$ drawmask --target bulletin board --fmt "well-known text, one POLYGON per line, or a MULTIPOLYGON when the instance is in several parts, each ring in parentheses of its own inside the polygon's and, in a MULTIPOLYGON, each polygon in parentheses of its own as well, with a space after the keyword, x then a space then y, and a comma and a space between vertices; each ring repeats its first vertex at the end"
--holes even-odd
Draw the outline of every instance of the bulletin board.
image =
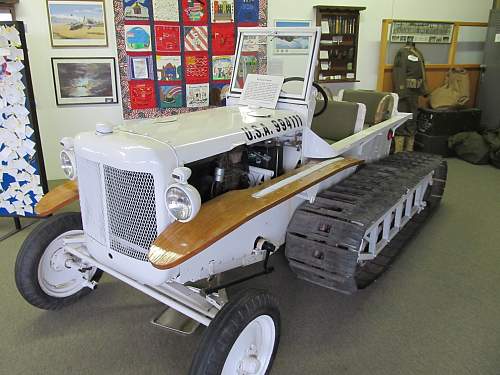
POLYGON ((237 31, 237 27, 248 27, 267 26, 267 0, 114 0, 114 7, 118 54, 124 119, 157 117, 195 110, 219 103, 221 95, 229 89, 237 31))
POLYGON ((30 73, 23 22, 0 22, 0 216, 18 217, 35 216, 34 207, 48 189, 39 134, 30 73))

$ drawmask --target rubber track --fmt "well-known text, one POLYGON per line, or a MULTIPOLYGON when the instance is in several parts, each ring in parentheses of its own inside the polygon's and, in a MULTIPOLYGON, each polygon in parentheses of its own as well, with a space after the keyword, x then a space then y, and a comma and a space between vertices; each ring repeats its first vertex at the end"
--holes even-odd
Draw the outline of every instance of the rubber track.
POLYGON ((285 252, 291 268, 299 278, 319 285, 346 293, 352 293, 367 286, 385 271, 410 237, 415 233, 431 212, 438 205, 444 191, 446 176, 446 164, 439 156, 414 152, 394 154, 380 161, 363 166, 355 174, 326 190, 318 194, 314 203, 305 203, 297 209, 288 227, 285 252), (411 219, 381 252, 376 258, 358 265, 358 250, 367 229, 403 196, 409 189, 414 188, 430 171, 434 171, 433 185, 428 189, 425 198, 427 207, 411 219))

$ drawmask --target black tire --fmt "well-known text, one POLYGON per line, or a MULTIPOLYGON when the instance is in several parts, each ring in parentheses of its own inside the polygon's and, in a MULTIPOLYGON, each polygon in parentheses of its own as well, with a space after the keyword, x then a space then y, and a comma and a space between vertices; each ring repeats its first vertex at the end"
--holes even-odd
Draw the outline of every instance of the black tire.
MULTIPOLYGON (((45 220, 34 229, 28 236, 23 243, 17 257, 15 267, 15 280, 18 291, 27 302, 36 307, 47 310, 58 310, 77 301, 91 292, 92 289, 85 287, 72 295, 65 297, 54 297, 44 292, 40 286, 38 278, 38 271, 39 263, 46 249, 52 241, 62 234, 72 230, 82 230, 82 221, 80 213, 71 212, 59 214, 45 220)), ((97 282, 102 275, 102 271, 97 269, 92 279, 97 282)))
POLYGON ((199 346, 195 354, 189 373, 191 375, 220 375, 222 371, 227 357, 233 345, 240 334, 248 324, 258 317, 266 315, 272 318, 275 326, 275 338, 273 351, 265 375, 269 374, 275 357, 277 353, 280 337, 280 314, 277 301, 274 296, 265 291, 259 290, 247 290, 226 304, 216 316, 204 333, 199 346))
POLYGON ((434 169, 433 184, 426 192, 424 199, 427 204, 426 208, 418 214, 414 216, 377 256, 376 258, 357 266, 355 274, 355 279, 358 289, 364 289, 372 283, 384 273, 394 261, 398 255, 412 237, 418 232, 425 222, 440 204, 446 183, 447 175, 447 162, 443 160, 438 168, 434 169))

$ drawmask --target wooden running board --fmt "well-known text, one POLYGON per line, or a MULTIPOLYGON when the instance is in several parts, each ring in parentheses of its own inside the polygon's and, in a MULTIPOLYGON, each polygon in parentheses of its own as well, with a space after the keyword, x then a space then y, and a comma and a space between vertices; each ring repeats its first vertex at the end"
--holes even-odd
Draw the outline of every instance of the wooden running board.
POLYGON ((152 245, 149 254, 149 260, 156 268, 163 269, 173 268, 199 253, 232 231, 251 219, 333 175, 351 167, 361 164, 361 160, 340 158, 332 162, 326 161, 324 166, 318 167, 318 163, 311 163, 253 188, 231 191, 217 197, 203 204, 197 216, 191 221, 187 223, 175 222, 168 226, 157 238, 152 245), (278 187, 275 191, 272 186, 278 187))
POLYGON ((35 211, 39 216, 44 217, 52 214, 59 209, 77 200, 79 197, 78 185, 76 181, 68 181, 63 184, 59 185, 43 196, 41 200, 36 204, 35 211))

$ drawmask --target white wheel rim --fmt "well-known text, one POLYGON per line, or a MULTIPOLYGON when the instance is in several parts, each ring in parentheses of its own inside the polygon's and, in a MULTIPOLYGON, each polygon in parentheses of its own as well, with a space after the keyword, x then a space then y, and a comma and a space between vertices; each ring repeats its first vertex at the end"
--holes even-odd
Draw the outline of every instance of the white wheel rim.
MULTIPOLYGON (((59 298, 67 297, 76 293, 86 286, 88 282, 83 278, 84 274, 74 267, 69 268, 66 263, 70 258, 64 251, 64 245, 63 240, 65 236, 76 235, 80 235, 84 232, 80 230, 74 230, 63 233, 50 243, 45 250, 40 260, 38 267, 38 281, 41 289, 48 295, 59 298)), ((91 280, 96 271, 95 267, 87 272, 87 280, 91 280)))
POLYGON ((268 368, 274 348, 276 335, 276 328, 273 319, 267 315, 261 315, 249 323, 240 334, 231 349, 226 359, 221 375, 264 375, 268 368))

